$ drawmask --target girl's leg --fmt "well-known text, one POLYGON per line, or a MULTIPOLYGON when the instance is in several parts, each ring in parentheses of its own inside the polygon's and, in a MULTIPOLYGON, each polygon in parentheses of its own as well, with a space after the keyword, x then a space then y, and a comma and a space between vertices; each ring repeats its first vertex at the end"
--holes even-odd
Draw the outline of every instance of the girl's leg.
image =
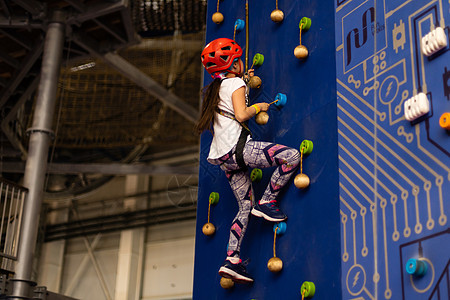
POLYGON ((224 163, 221 167, 225 172, 233 192, 238 202, 239 210, 232 223, 230 231, 229 241, 227 249, 227 257, 224 263, 219 270, 219 274, 223 277, 231 278, 237 282, 247 283, 253 281, 252 277, 248 274, 245 266, 241 263, 240 256, 240 248, 248 223, 250 212, 252 208, 252 203, 253 193, 250 179, 247 172, 239 171, 239 168, 233 156, 224 163))
POLYGON ((226 171, 225 173, 229 181, 232 190, 237 200, 239 209, 237 214, 234 219, 231 226, 228 246, 227 251, 227 256, 229 260, 235 263, 239 261, 240 255, 240 248, 248 223, 250 212, 252 208, 252 204, 253 192, 250 179, 247 172, 240 172, 226 171))
POLYGON ((258 203, 259 206, 266 205, 265 212, 263 208, 263 213, 258 214, 258 212, 253 211, 251 212, 257 216, 262 216, 271 221, 280 221, 287 217, 279 211, 278 207, 275 206, 277 197, 282 189, 288 182, 299 165, 300 159, 300 155, 298 150, 282 145, 272 143, 256 141, 249 141, 244 148, 244 160, 249 167, 256 168, 265 168, 274 166, 278 166, 273 173, 269 183, 261 199, 258 203), (269 211, 273 209, 273 214, 269 211))

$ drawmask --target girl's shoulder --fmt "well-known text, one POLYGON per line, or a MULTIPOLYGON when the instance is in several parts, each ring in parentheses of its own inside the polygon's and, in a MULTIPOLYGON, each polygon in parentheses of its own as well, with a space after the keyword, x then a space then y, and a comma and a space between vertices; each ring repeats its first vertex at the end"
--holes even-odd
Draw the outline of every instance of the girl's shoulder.
POLYGON ((241 86, 245 86, 245 83, 243 79, 239 77, 234 77, 230 78, 227 78, 222 81, 222 85, 231 86, 236 86, 240 87, 241 86))

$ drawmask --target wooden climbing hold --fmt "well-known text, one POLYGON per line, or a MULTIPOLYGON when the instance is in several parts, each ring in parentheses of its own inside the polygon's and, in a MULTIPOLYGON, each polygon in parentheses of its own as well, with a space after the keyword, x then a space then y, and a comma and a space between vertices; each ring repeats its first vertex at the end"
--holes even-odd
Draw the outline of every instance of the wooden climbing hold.
POLYGON ((210 236, 214 234, 216 229, 215 230, 215 226, 210 222, 210 215, 211 205, 216 205, 219 201, 219 194, 216 192, 211 192, 210 197, 209 195, 208 218, 208 222, 202 227, 202 231, 206 236, 210 236))
POLYGON ((273 10, 270 16, 272 21, 276 22, 277 23, 282 22, 284 18, 284 12, 278 9, 274 9, 276 10, 273 10))
POLYGON ((300 155, 301 153, 300 160, 300 174, 297 175, 294 179, 294 184, 297 188, 302 189, 303 189, 307 188, 310 184, 310 179, 307 175, 303 173, 303 157, 304 155, 308 155, 312 152, 313 148, 313 142, 309 140, 303 140, 300 146, 300 155))
POLYGON ((269 120, 269 116, 267 112, 261 112, 257 114, 255 118, 256 123, 260 125, 264 125, 267 124, 268 120, 269 120))
POLYGON ((300 59, 304 59, 308 57, 309 53, 308 48, 307 50, 306 46, 302 45, 301 38, 302 32, 309 30, 309 29, 311 25, 311 19, 307 18, 308 17, 303 17, 300 22, 299 25, 300 32, 300 36, 299 40, 300 40, 299 44, 294 50, 294 54, 296 58, 300 59))
POLYGON ((251 87, 249 88, 257 89, 261 87, 262 81, 260 78, 261 77, 255 76, 251 76, 248 85, 251 87))
POLYGON ((280 235, 284 234, 286 232, 286 228, 287 226, 285 222, 280 222, 276 224, 275 224, 273 228, 274 234, 273 249, 274 257, 270 258, 267 264, 267 267, 271 272, 276 273, 281 271, 283 267, 283 263, 281 259, 278 257, 276 257, 276 238, 277 234, 280 235))
POLYGON ((220 284, 222 288, 227 289, 232 289, 230 288, 234 287, 234 282, 229 278, 221 277, 220 284))

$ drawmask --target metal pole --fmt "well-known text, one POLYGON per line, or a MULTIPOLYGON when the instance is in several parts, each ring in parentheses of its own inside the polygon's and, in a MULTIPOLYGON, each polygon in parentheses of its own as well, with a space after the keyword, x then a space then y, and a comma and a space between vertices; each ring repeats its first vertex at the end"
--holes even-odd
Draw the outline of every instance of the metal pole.
POLYGON ((31 291, 30 287, 34 285, 31 279, 33 261, 38 232, 39 218, 43 195, 44 183, 47 165, 48 153, 52 133, 51 129, 55 107, 58 79, 60 70, 63 48, 65 33, 65 16, 63 12, 59 11, 54 11, 49 21, 48 28, 46 35, 41 70, 41 77, 32 126, 28 131, 30 135, 28 153, 29 153, 26 164, 24 179, 24 185, 29 191, 24 207, 23 222, 20 236, 18 258, 15 272, 13 292, 12 297, 16 299, 26 299, 30 297, 31 291))

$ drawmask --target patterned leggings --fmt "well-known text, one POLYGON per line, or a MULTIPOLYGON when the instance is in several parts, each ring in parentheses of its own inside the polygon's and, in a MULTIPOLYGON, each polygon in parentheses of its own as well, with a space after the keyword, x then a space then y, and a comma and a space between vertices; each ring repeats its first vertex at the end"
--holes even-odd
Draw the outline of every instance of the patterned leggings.
MULTIPOLYGON (((243 151, 243 156, 245 164, 252 168, 265 168, 274 166, 278 166, 273 173, 269 183, 259 203, 265 203, 275 201, 280 191, 287 183, 293 174, 299 164, 300 158, 299 152, 295 149, 285 146, 273 143, 249 140, 246 144, 243 151)), ((239 171, 239 167, 236 161, 235 155, 233 151, 218 159, 221 164, 221 169, 224 170, 234 194, 238 202, 239 210, 232 223, 227 252, 228 257, 240 257, 240 246, 248 224, 249 215, 252 208, 253 195, 253 191, 250 178, 247 171, 239 171)))

